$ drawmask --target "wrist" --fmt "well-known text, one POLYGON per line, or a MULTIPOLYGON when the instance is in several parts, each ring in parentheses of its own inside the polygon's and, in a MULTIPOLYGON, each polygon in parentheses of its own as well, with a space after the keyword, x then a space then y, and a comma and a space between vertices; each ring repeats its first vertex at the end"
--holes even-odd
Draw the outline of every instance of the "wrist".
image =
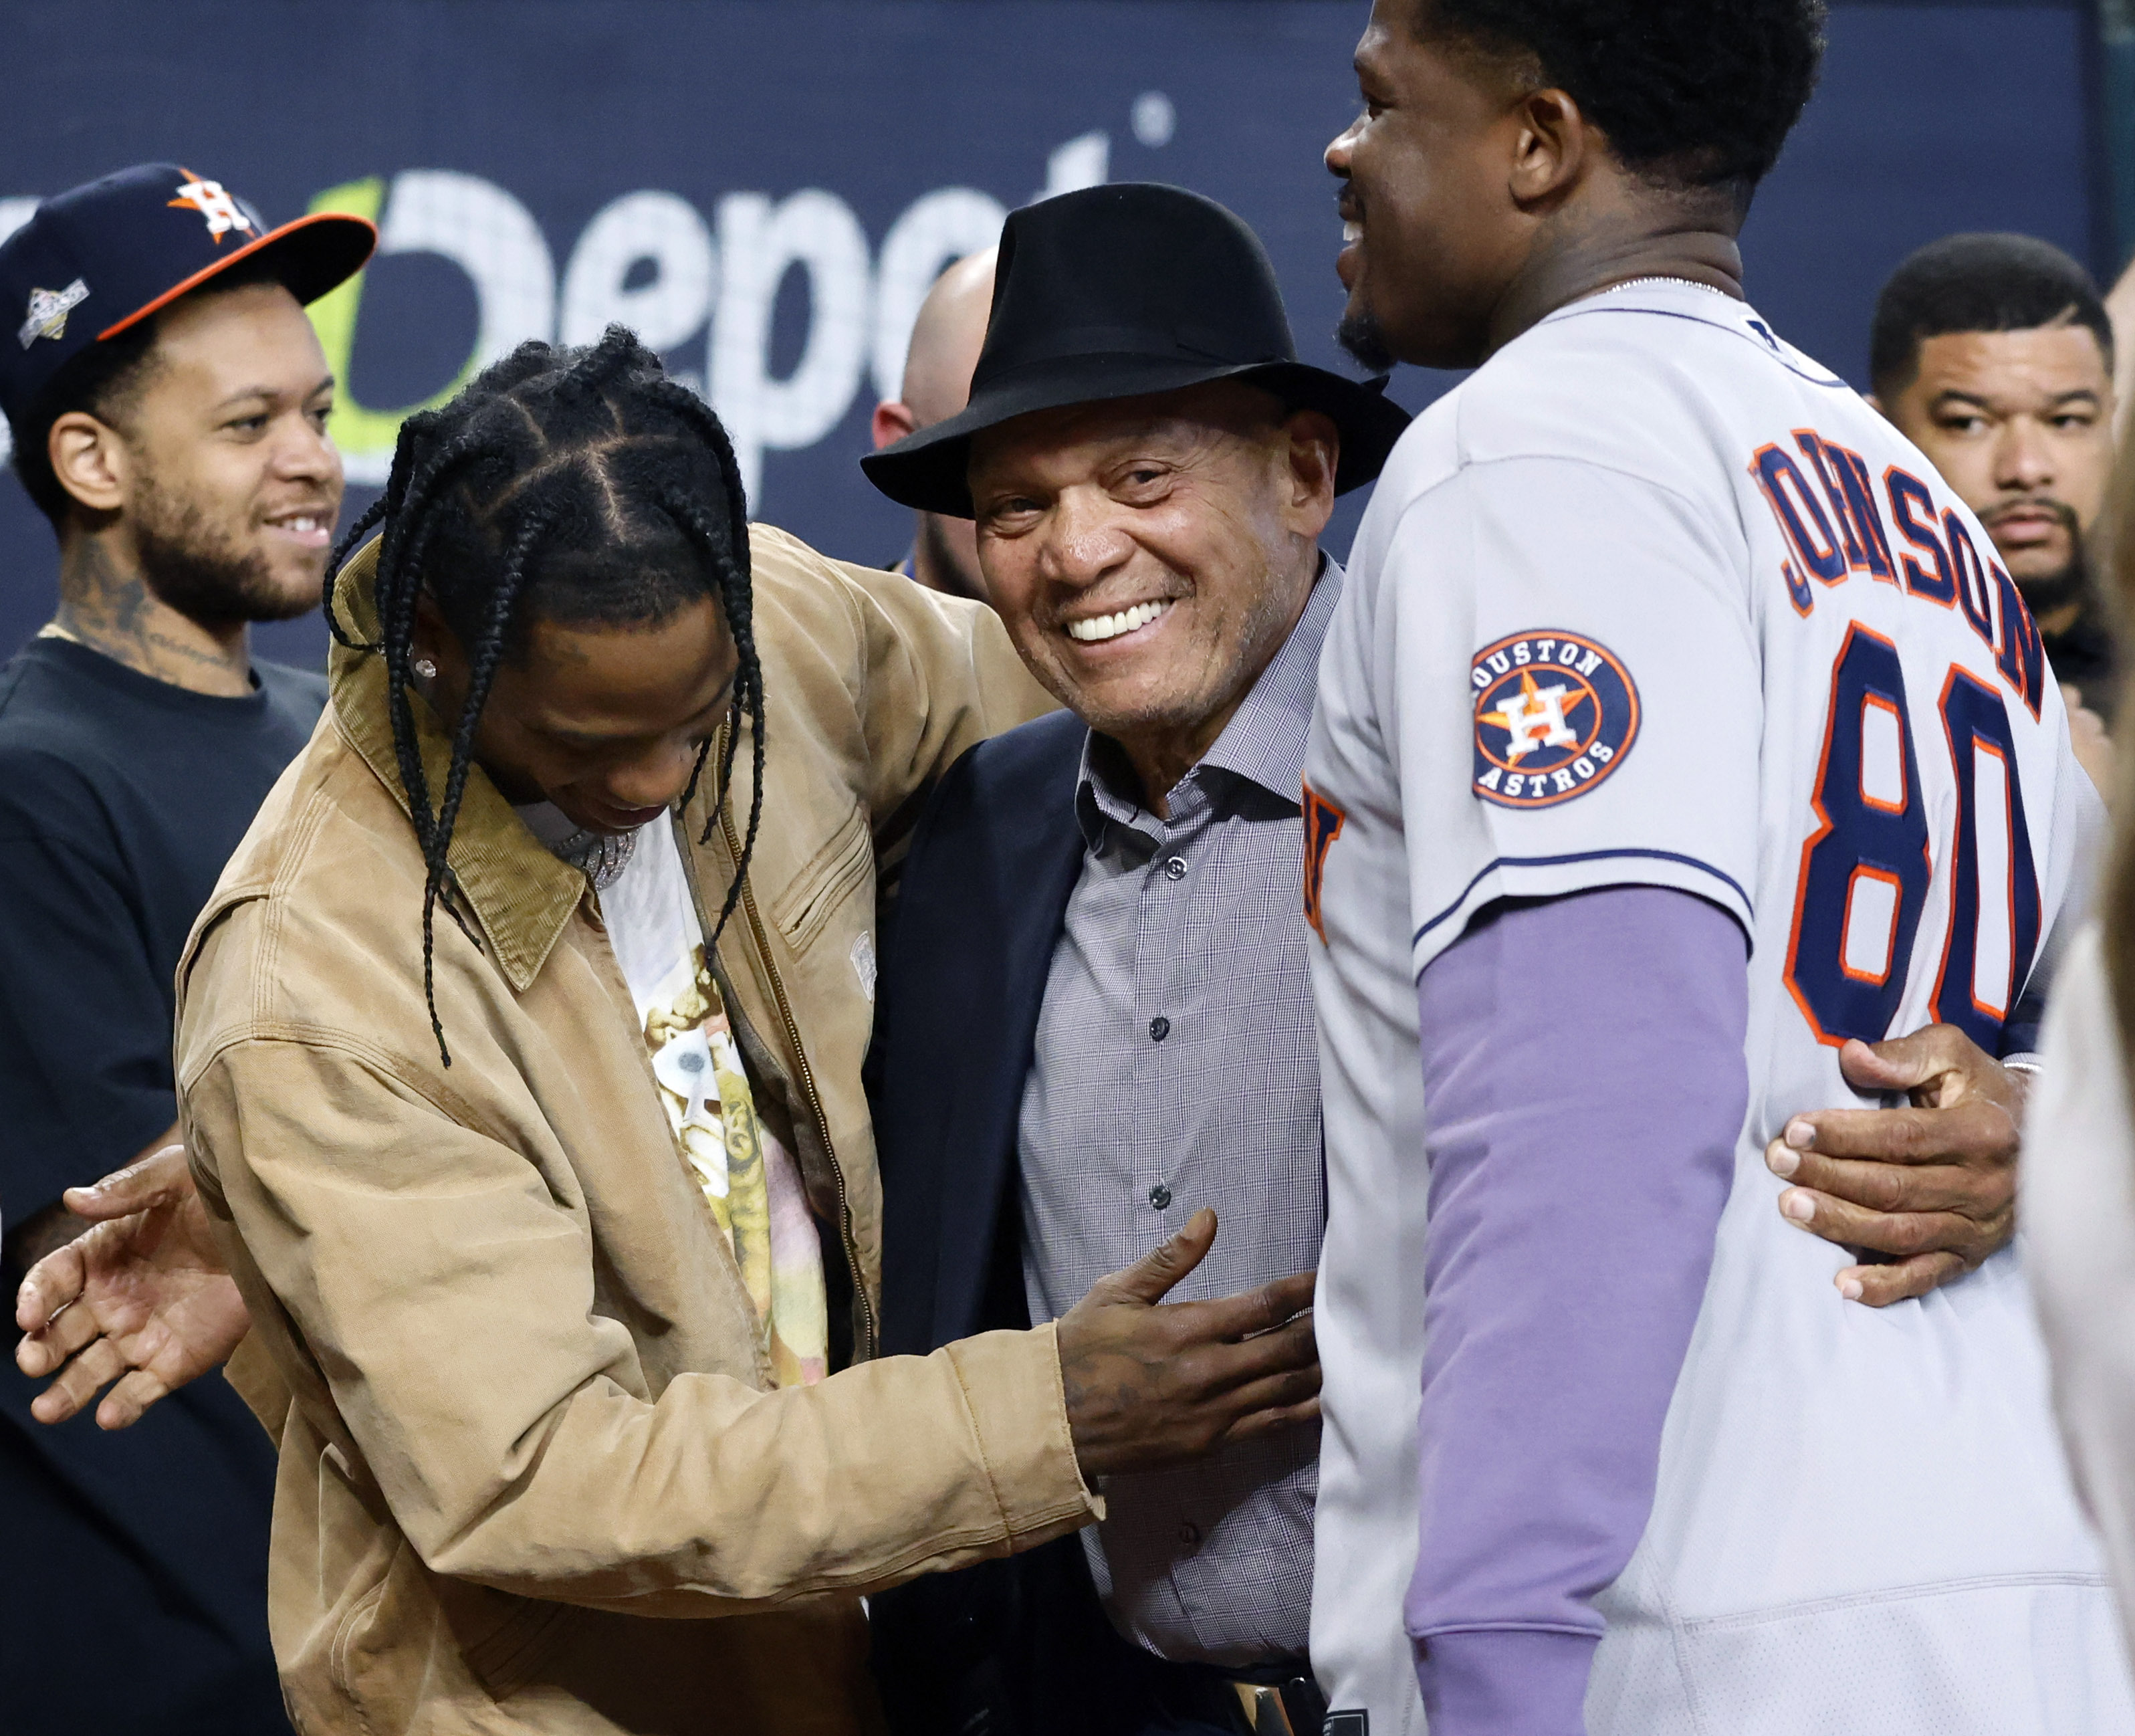
POLYGON ((1415 1641, 1416 1670, 1432 1736, 1584 1736, 1583 1702, 1600 1634, 1561 1630, 1506 1627, 1435 1632, 1415 1641))
POLYGON ((2000 1064, 2003 1069, 2010 1099, 2007 1108, 2021 1133, 2030 1093, 2045 1069, 2041 1055, 2027 1051, 2003 1058, 2000 1064))

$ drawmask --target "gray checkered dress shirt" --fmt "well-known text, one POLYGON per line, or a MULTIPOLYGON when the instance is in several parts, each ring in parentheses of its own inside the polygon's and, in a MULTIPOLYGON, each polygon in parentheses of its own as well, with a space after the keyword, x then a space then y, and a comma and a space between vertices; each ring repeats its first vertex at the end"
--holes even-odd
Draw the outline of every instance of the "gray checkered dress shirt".
MULTIPOLYGON (((1343 579, 1329 560, 1294 631, 1203 759, 1169 794, 1169 822, 1140 807, 1135 780, 1116 744, 1091 737, 1077 799, 1087 850, 1052 963, 1019 1123, 1025 1278, 1034 1321, 1058 1317, 1100 1278, 1150 1253, 1204 1205, 1222 1220, 1213 1251, 1172 1299, 1223 1296, 1316 1266, 1324 1224, 1317 1051, 1302 908, 1301 776, 1321 646, 1343 579)), ((1305 1652, 1310 1601, 1317 1434, 1300 1430, 1174 1470, 1106 1479, 1107 1519, 1084 1535, 1098 1590, 1121 1632, 1161 1656, 1233 1666, 1305 1652)))

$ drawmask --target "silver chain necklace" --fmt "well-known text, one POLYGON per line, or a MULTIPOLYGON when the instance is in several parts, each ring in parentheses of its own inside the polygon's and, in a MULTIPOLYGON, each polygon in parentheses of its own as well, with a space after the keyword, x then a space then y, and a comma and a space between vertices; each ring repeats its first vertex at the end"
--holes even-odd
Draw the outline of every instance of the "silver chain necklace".
POLYGON ((1735 298, 1714 286, 1682 277, 1665 275, 1653 275, 1633 279, 1611 285, 1600 293, 1612 293, 1643 287, 1671 285, 1687 286, 1728 299, 1735 298))
POLYGON ((634 832, 617 835, 606 835, 581 829, 551 847, 553 855, 586 875, 595 890, 605 890, 621 876, 634 853, 638 835, 634 832))

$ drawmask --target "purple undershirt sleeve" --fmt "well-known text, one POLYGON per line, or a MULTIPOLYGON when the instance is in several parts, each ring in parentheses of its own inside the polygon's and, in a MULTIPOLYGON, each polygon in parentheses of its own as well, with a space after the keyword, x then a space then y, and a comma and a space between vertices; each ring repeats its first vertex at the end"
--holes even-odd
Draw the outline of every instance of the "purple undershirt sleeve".
POLYGON ((1501 909, 1427 966, 1417 987, 1431 1175, 1419 1462, 1419 1555, 1404 1610, 1432 1736, 1581 1736, 1586 1680, 1604 1623, 1592 1601, 1622 1573, 1644 1531, 1653 1498, 1663 1425, 1702 1298, 1747 1101, 1745 940, 1736 920, 1714 904, 1677 890, 1625 886, 1501 909))

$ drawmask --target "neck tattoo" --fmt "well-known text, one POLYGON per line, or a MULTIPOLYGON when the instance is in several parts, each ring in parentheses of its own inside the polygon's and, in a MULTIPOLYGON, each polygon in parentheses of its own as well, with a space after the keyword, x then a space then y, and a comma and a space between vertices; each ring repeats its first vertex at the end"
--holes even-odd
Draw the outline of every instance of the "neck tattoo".
POLYGON ((249 641, 241 631, 230 645, 192 643, 171 629, 192 624, 155 599, 141 576, 119 570, 98 541, 85 537, 62 560, 60 603, 52 624, 61 636, 101 652, 139 673, 196 691, 213 694, 242 694, 251 690, 249 641))

